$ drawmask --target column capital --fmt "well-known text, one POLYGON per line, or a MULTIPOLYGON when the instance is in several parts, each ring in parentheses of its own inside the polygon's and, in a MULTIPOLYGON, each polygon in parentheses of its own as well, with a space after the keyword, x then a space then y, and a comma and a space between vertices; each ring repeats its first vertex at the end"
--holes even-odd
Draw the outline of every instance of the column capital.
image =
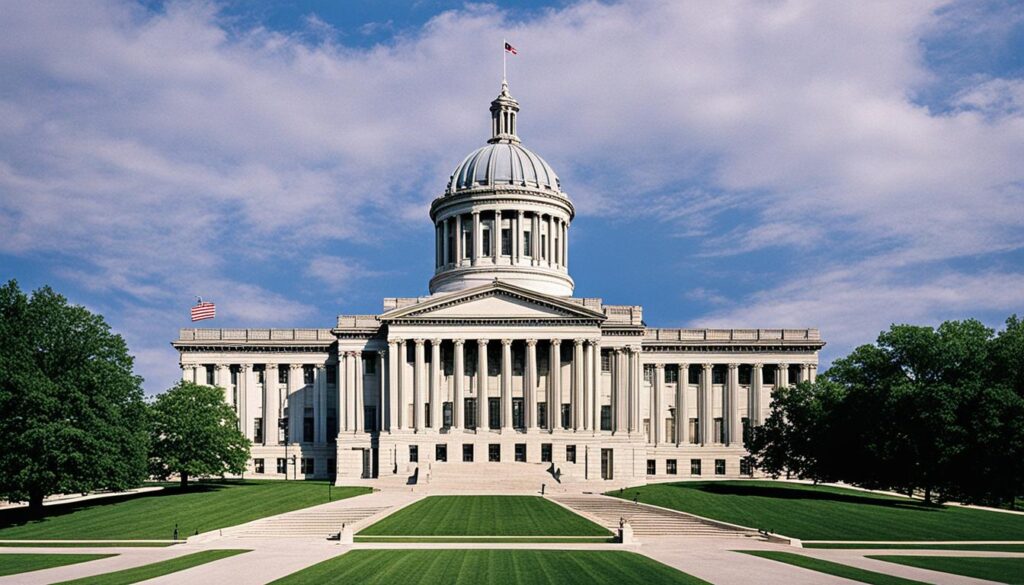
POLYGON ((402 338, 398 338, 394 340, 391 342, 395 343, 400 346, 404 345, 406 340, 402 338))
POLYGON ((642 346, 640 345, 630 345, 628 347, 631 352, 636 353, 638 354, 642 352, 642 346))
POLYGON ((376 352, 378 356, 382 357, 386 357, 388 354, 388 349, 381 349, 376 352))
POLYGON ((665 368, 666 364, 662 363, 658 363, 654 364, 655 369, 659 370, 663 370, 665 368))
POLYGON ((588 341, 592 346, 596 346, 600 345, 600 338, 592 338, 594 339, 589 339, 588 341))
POLYGON ((763 363, 758 362, 752 364, 752 368, 757 369, 762 369, 764 365, 763 363))
MULTIPOLYGON (((245 364, 240 364, 240 369, 244 372, 248 372, 252 370, 253 366, 253 364, 243 363, 245 364)), ((193 366, 188 366, 191 367, 193 366)))
POLYGON ((554 346, 560 346, 562 340, 558 338, 552 338, 554 339, 550 339, 550 343, 554 346))
POLYGON ((290 364, 289 365, 289 370, 298 370, 302 369, 303 365, 304 364, 292 363, 290 364))
POLYGON ((779 368, 788 368, 789 366, 789 364, 785 362, 780 362, 782 363, 778 363, 777 366, 779 368))
POLYGON ((439 347, 442 343, 442 339, 438 338, 436 339, 431 339, 431 345, 435 347, 439 347))
POLYGON ((681 369, 688 369, 690 365, 688 362, 681 362, 676 365, 681 369))
POLYGON ((614 352, 614 354, 618 355, 622 352, 624 348, 620 347, 614 347, 610 349, 614 352))
POLYGON ((485 347, 489 344, 490 340, 488 339, 477 339, 478 348, 479 347, 483 348, 485 347))
POLYGON ((537 339, 526 339, 526 345, 530 347, 536 346, 537 342, 537 339))
POLYGON ((586 340, 581 338, 573 339, 574 345, 578 347, 583 346, 586 341, 586 340))
POLYGON ((710 370, 712 369, 714 364, 709 363, 705 363, 701 365, 702 369, 706 370, 710 370))
POLYGON ((319 362, 315 364, 316 369, 325 369, 326 364, 323 362, 319 362))
POLYGON ((517 217, 522 218, 524 215, 524 210, 518 209, 520 210, 516 210, 516 213, 517 217))
POLYGON ((513 341, 512 339, 507 339, 507 338, 501 340, 502 345, 507 347, 511 345, 513 341))
POLYGON ((729 363, 728 366, 729 370, 734 370, 738 369, 739 365, 740 364, 734 363, 729 363))
POLYGON ((453 339, 453 343, 456 347, 460 347, 464 345, 465 343, 465 339, 455 338, 457 339, 453 339))
POLYGON ((421 338, 420 338, 412 340, 416 346, 423 346, 426 340, 421 338))
POLYGON ((480 215, 480 211, 478 210, 476 210, 471 212, 471 215, 475 216, 479 216, 480 215))

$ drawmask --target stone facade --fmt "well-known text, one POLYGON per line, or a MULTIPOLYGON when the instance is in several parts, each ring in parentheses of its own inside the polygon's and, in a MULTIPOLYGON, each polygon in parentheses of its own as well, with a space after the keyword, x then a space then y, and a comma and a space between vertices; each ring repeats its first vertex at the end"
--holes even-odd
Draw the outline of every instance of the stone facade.
POLYGON ((483 474, 497 461, 543 463, 562 480, 624 483, 675 478, 739 476, 744 472, 743 428, 764 422, 773 387, 815 378, 822 341, 817 329, 658 329, 645 326, 640 305, 605 305, 601 299, 572 297, 574 283, 569 274, 569 230, 575 210, 549 165, 520 144, 515 128, 519 107, 505 85, 492 106, 492 138, 457 167, 445 191, 430 207, 435 227, 435 272, 428 297, 386 299, 379 315, 340 315, 333 329, 182 329, 173 346, 180 351, 183 379, 220 386, 239 413, 241 429, 254 443, 251 473, 262 477, 332 477, 339 482, 390 477, 423 479, 435 467, 457 463, 483 474))

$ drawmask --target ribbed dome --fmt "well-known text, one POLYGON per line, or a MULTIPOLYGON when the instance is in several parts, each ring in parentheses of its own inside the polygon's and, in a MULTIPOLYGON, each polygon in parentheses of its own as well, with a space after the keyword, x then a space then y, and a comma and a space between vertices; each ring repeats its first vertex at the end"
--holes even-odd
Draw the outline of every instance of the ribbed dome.
POLYGON ((516 142, 498 142, 485 145, 468 155, 452 174, 450 192, 484 187, 511 186, 522 186, 550 190, 557 193, 561 192, 559 180, 549 164, 536 154, 516 142))

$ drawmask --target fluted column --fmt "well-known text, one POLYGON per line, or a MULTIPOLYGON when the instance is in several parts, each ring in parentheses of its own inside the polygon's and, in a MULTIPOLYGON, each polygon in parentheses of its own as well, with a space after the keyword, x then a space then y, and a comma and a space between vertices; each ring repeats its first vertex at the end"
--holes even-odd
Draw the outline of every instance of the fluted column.
POLYGON ((809 381, 810 375, 810 369, 809 364, 800 364, 800 377, 799 382, 805 382, 809 381))
POLYGON ((353 430, 354 414, 354 400, 356 380, 353 352, 349 351, 339 352, 338 361, 338 402, 336 409, 338 420, 338 428, 340 432, 347 432, 353 430))
POLYGON ((428 426, 436 430, 441 428, 439 403, 441 402, 441 339, 433 339, 431 342, 431 354, 429 396, 429 409, 430 413, 428 426))
POLYGON ((726 393, 728 397, 726 401, 728 405, 727 415, 727 422, 723 420, 723 424, 728 424, 726 441, 731 445, 738 443, 742 444, 742 431, 739 407, 739 387, 738 364, 730 363, 728 366, 727 389, 726 393))
POLYGON ((563 246, 562 263, 563 267, 567 269, 569 256, 568 249, 568 231, 569 227, 568 223, 563 223, 563 227, 562 248, 563 246))
POLYGON ((599 428, 601 404, 602 399, 601 394, 602 369, 601 362, 601 345, 599 337, 590 340, 589 345, 592 351, 592 358, 590 362, 591 376, 593 381, 591 389, 591 407, 595 412, 591 417, 599 422, 594 428, 599 428))
POLYGON ((465 340, 461 339, 453 339, 453 346, 454 351, 453 358, 453 404, 452 415, 453 419, 452 424, 453 428, 458 429, 464 428, 464 391, 465 375, 464 348, 465 340))
POLYGON ((472 245, 471 264, 475 266, 478 262, 478 259, 482 257, 481 230, 480 221, 480 212, 475 210, 472 214, 472 245))
POLYGON ((511 351, 512 339, 502 339, 501 390, 501 421, 500 425, 503 432, 507 430, 512 430, 512 362, 511 351))
POLYGON ((450 238, 449 240, 450 231, 449 218, 443 219, 442 242, 442 251, 443 257, 442 266, 445 266, 449 264, 451 258, 454 256, 451 252, 450 245, 449 246, 450 238))
POLYGON ((488 360, 487 351, 489 340, 485 339, 477 339, 478 354, 477 365, 478 369, 477 374, 477 430, 487 430, 489 426, 488 377, 488 360))
POLYGON ((761 401, 763 382, 763 364, 756 363, 752 365, 750 395, 748 409, 748 417, 752 426, 761 424, 761 401))
POLYGON ((534 212, 531 215, 531 265, 535 266, 539 266, 541 262, 541 246, 540 223, 538 214, 534 212))
POLYGON ((817 370, 817 364, 809 364, 808 369, 808 380, 812 383, 816 382, 817 370))
POLYGON ((376 368, 378 383, 377 392, 377 400, 376 419, 373 424, 379 433, 384 430, 385 418, 385 414, 384 410, 387 403, 385 379, 386 378, 385 359, 388 353, 388 350, 378 350, 376 354, 377 363, 376 368))
POLYGON ((611 350, 610 360, 611 378, 611 423, 612 431, 616 433, 621 432, 625 430, 629 407, 626 401, 626 396, 624 392, 623 361, 622 359, 623 355, 622 348, 616 347, 611 350))
POLYGON ((524 258, 523 243, 524 238, 523 235, 525 231, 523 226, 524 214, 522 210, 516 210, 515 245, 515 264, 518 264, 524 258))
POLYGON ((561 414, 561 360, 560 339, 551 339, 550 344, 549 373, 547 390, 548 430, 554 430, 560 422, 561 414))
POLYGON ((492 247, 493 262, 497 265, 499 257, 502 253, 501 246, 502 222, 502 212, 496 209, 495 214, 494 225, 492 231, 492 236, 493 240, 492 247))
POLYGON ((386 383, 387 405, 387 427, 388 431, 393 431, 399 429, 399 401, 398 392, 399 382, 398 378, 399 372, 399 343, 395 340, 389 340, 387 353, 386 357, 388 366, 388 371, 386 383))
POLYGON ((253 439, 253 428, 251 422, 251 413, 249 409, 249 405, 248 394, 255 385, 253 368, 252 364, 241 364, 239 377, 240 387, 238 391, 238 403, 239 424, 242 432, 249 440, 253 439))
POLYGON ((395 391, 396 399, 395 404, 397 427, 400 430, 411 428, 412 421, 408 420, 407 409, 406 404, 409 400, 409 391, 406 387, 405 377, 405 373, 407 369, 407 353, 405 340, 399 339, 397 342, 397 351, 394 357, 396 371, 395 384, 396 389, 395 391))
POLYGON ((687 401, 687 394, 689 374, 688 373, 688 364, 682 363, 678 365, 679 372, 677 378, 676 401, 675 421, 676 433, 674 439, 677 446, 689 443, 688 429, 689 423, 689 415, 687 401))
POLYGON ((424 346, 425 340, 421 339, 414 339, 415 349, 415 357, 413 377, 413 425, 416 432, 422 432, 424 428, 424 417, 423 396, 425 377, 424 367, 425 363, 425 350, 424 346))
POLYGON ((461 266, 463 261, 464 254, 463 253, 464 246, 463 241, 462 216, 461 214, 455 216, 455 239, 454 244, 455 248, 454 263, 455 266, 461 266))
POLYGON ((575 339, 572 368, 571 391, 571 427, 575 430, 583 430, 591 426, 592 416, 588 416, 590 412, 585 409, 584 398, 584 339, 575 339))
POLYGON ((317 363, 316 368, 315 381, 317 401, 316 403, 315 434, 316 443, 326 443, 326 417, 327 413, 326 386, 326 368, 324 363, 317 363))
POLYGON ((651 436, 652 442, 656 447, 662 442, 661 425, 662 427, 661 406, 661 398, 665 382, 665 377, 664 372, 665 364, 660 363, 655 365, 655 370, 654 383, 652 389, 650 422, 651 426, 651 436))
POLYGON ((524 408, 526 409, 524 422, 527 430, 537 430, 537 378, 536 339, 526 339, 526 367, 524 381, 524 408))
POLYGON ((354 403, 353 407, 354 413, 354 418, 350 419, 350 427, 353 432, 359 433, 365 431, 365 386, 363 351, 354 351, 353 355, 355 374, 355 380, 354 403))
POLYGON ((225 403, 232 404, 231 388, 230 366, 226 364, 216 364, 215 369, 215 379, 216 385, 224 390, 225 403))
POLYGON ((269 363, 265 365, 263 413, 263 431, 264 445, 279 445, 278 439, 280 399, 278 385, 278 364, 269 363))
POLYGON ((790 385, 789 376, 789 363, 779 363, 777 366, 776 382, 775 387, 780 388, 788 387, 790 385))
POLYGON ((642 428, 641 411, 640 407, 641 401, 641 387, 643 379, 643 371, 640 359, 641 349, 638 345, 628 347, 630 351, 629 355, 631 366, 630 370, 631 374, 630 387, 632 395, 632 402, 635 406, 633 412, 633 431, 640 432, 642 428))
POLYGON ((595 409, 599 410, 599 397, 594 390, 595 382, 593 374, 594 348, 588 339, 587 343, 584 347, 584 352, 583 369, 584 367, 583 380, 584 403, 586 406, 587 414, 585 415, 587 419, 593 419, 592 413, 595 409))
POLYGON ((554 223, 552 215, 548 215, 547 222, 547 243, 546 257, 547 265, 550 267, 554 266, 554 243, 555 239, 554 234, 554 223))
POLYGON ((711 386, 712 372, 713 364, 703 364, 702 368, 699 388, 698 425, 701 444, 710 444, 712 433, 712 396, 711 386))
POLYGON ((304 401, 297 393, 301 386, 302 376, 303 370, 301 364, 293 364, 288 365, 287 393, 288 399, 288 423, 289 427, 288 438, 288 443, 298 443, 302 441, 302 432, 304 413, 304 401))

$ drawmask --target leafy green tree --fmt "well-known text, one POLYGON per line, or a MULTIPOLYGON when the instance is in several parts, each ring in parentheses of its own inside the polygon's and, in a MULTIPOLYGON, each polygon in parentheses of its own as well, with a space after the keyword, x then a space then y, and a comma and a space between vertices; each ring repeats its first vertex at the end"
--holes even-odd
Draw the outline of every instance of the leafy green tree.
POLYGON ((187 487, 189 477, 243 473, 248 460, 251 444, 237 428, 238 421, 232 407, 225 402, 223 389, 183 381, 158 397, 150 407, 152 449, 150 459, 151 474, 162 479, 178 474, 183 488, 187 487))
POLYGON ((31 511, 41 514, 44 497, 57 493, 83 493, 98 489, 121 490, 133 487, 145 480, 148 443, 146 411, 140 377, 133 374, 133 360, 122 337, 111 332, 103 317, 69 302, 47 286, 33 292, 29 298, 13 280, 0 287, 0 469, 0 497, 16 501, 28 501, 31 511))

